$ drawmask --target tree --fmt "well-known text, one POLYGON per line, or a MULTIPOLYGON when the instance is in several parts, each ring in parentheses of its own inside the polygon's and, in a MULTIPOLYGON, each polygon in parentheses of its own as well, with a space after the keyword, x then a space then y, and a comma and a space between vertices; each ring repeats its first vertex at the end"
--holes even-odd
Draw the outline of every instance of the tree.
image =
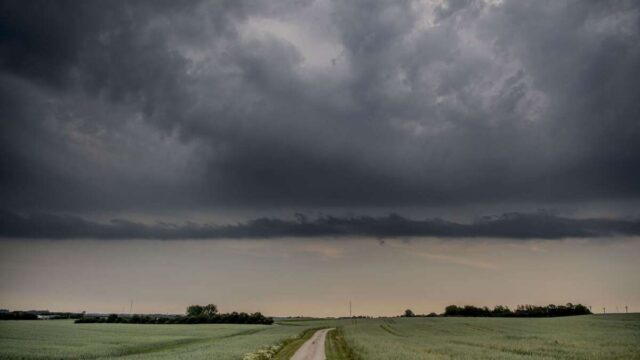
POLYGON ((461 308, 455 305, 450 305, 445 308, 445 315, 448 316, 456 316, 461 315, 461 308))
POLYGON ((404 313, 404 317, 413 317, 415 316, 414 312, 410 309, 406 309, 404 313))
POLYGON ((217 306, 214 304, 208 304, 202 308, 202 315, 207 317, 210 318, 216 316, 218 312, 217 306))
POLYGON ((204 308, 200 305, 191 305, 187 307, 187 315, 191 317, 197 317, 201 315, 202 315, 204 308))

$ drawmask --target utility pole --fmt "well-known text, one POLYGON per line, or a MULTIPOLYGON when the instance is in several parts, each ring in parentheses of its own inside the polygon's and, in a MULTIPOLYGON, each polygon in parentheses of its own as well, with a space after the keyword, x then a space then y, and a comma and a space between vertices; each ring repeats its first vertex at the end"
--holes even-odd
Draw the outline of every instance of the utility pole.
POLYGON ((606 307, 601 308, 603 309, 603 314, 606 314, 606 307))
POLYGON ((357 320, 358 319, 354 318, 352 311, 352 302, 353 301, 349 300, 349 318, 351 319, 351 323, 357 324, 357 320))
POLYGON ((625 313, 628 313, 628 307, 629 306, 625 305, 625 313))
POLYGON ((133 306, 133 298, 130 303, 130 310, 129 314, 131 315, 132 314, 133 306))

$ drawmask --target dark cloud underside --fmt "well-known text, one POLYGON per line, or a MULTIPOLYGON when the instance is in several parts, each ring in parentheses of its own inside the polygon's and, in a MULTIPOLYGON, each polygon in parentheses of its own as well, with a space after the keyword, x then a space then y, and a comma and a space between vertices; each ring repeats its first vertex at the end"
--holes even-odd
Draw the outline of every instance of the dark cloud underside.
POLYGON ((326 216, 311 220, 302 215, 297 215, 295 220, 287 220, 271 218, 263 218, 232 225, 213 225, 190 223, 177 225, 164 223, 151 225, 122 220, 113 220, 109 223, 98 223, 78 217, 47 214, 37 214, 23 215, 4 212, 0 214, 0 237, 13 238, 39 238, 58 239, 81 238, 108 239, 199 239, 270 238, 293 237, 301 238, 316 237, 349 237, 360 236, 380 238, 399 237, 417 237, 466 238, 481 237, 523 239, 558 239, 574 237, 584 238, 640 235, 640 220, 588 219, 574 219, 561 217, 546 213, 525 214, 517 213, 504 214, 496 217, 485 217, 471 224, 464 224, 441 220, 412 220, 394 214, 382 217, 340 217, 326 216))
MULTIPOLYGON (((0 167, 0 193, 3 208, 13 211, 57 212, 174 210, 214 207, 371 207, 388 206, 637 200, 640 193, 640 3, 636 1, 447 1, 443 2, 273 1, 263 4, 252 1, 1 1, 0 6, 0 167)), ((502 230, 483 230, 485 225, 442 224, 407 222, 420 229, 416 235, 500 235, 502 230)), ((122 237, 125 229, 155 235, 160 228, 125 224, 98 225, 79 221, 79 236, 122 237)), ((166 234, 203 233, 202 237, 246 231, 253 237, 255 222, 230 229, 180 227, 166 234)), ((572 231, 560 226, 548 237, 591 235, 591 223, 568 221, 572 231)), ((283 235, 325 227, 325 220, 305 225, 287 224, 283 235)), ((360 221, 348 234, 377 235, 360 221)), ((333 235, 340 232, 332 227, 318 234, 333 235)), ((614 231, 606 224, 595 233, 614 231)))

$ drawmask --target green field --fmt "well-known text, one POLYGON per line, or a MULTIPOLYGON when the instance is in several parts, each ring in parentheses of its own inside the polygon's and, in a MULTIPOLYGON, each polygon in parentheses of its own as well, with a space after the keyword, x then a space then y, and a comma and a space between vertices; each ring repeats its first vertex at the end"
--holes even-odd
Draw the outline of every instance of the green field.
POLYGON ((242 359, 244 354, 268 345, 276 344, 285 339, 295 336, 311 326, 206 324, 198 325, 150 325, 128 324, 75 324, 71 321, 61 320, 49 321, 0 321, 0 359, 108 359, 112 358, 141 359, 242 359))
MULTIPOLYGON (((312 320, 282 321, 273 326, 257 325, 142 325, 120 324, 74 324, 69 321, 0 321, 0 359, 107 359, 112 358, 143 359, 242 359, 243 355, 296 336, 312 328, 336 327, 339 331, 329 336, 326 348, 329 360, 350 359, 392 360, 433 359, 640 359, 640 314, 600 316, 602 315, 535 319, 511 318, 398 318, 359 320, 312 320)), ((302 342, 290 341, 294 345, 302 342)), ((290 346, 286 351, 292 353, 290 346)))
POLYGON ((404 360, 423 359, 640 359, 640 314, 599 316, 598 315, 551 318, 402 318, 368 320, 344 326, 343 331, 348 342, 363 359, 380 360, 400 359, 404 360))

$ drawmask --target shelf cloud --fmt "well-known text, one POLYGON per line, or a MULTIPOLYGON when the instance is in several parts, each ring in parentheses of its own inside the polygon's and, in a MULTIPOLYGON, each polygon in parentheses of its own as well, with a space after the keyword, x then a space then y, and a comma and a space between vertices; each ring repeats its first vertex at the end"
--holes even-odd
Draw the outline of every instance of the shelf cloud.
POLYGON ((590 238, 640 235, 640 220, 590 219, 573 219, 546 213, 511 213, 493 217, 484 217, 472 223, 466 224, 435 219, 431 220, 411 220, 395 214, 379 217, 344 217, 324 216, 310 220, 298 213, 295 220, 271 218, 262 218, 230 225, 199 224, 190 222, 185 224, 147 224, 116 219, 106 223, 100 223, 73 216, 65 216, 46 214, 21 215, 4 212, 0 214, 0 237, 15 238, 40 238, 63 239, 84 238, 107 239, 233 239, 279 238, 348 237, 400 238, 415 237, 464 238, 486 237, 491 238, 528 239, 590 238))

